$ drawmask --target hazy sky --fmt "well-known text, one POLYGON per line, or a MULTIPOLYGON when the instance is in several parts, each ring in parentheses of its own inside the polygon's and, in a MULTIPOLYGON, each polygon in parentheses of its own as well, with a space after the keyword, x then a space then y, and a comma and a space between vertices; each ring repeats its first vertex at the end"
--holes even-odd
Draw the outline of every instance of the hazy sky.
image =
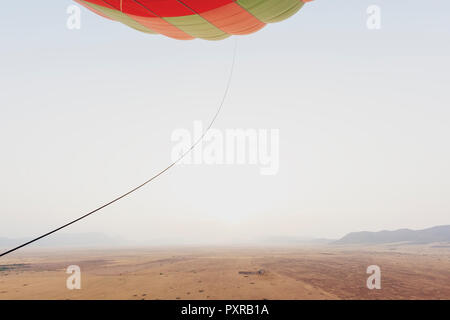
MULTIPOLYGON (((215 128, 280 129, 280 170, 276 176, 261 176, 258 167, 250 165, 179 165, 138 193, 63 232, 100 232, 146 243, 197 243, 236 242, 274 236, 339 237, 350 231, 425 227, 450 223, 450 90, 450 26, 448 1, 377 1, 357 0, 337 1, 315 0, 289 21, 270 26, 256 34, 239 38, 236 64, 230 92, 215 128), (366 9, 373 3, 382 8, 382 30, 374 31, 366 28, 366 9)), ((0 143, 1 147, 0 186, 0 237, 21 237, 36 236, 73 219, 137 185, 171 162, 171 133, 178 128, 192 129, 194 120, 210 121, 221 99, 231 65, 234 38, 219 42, 195 41, 184 42, 141 33, 82 10, 81 30, 68 30, 66 9, 72 1, 49 1, 7 2, 0 13, 0 143)))

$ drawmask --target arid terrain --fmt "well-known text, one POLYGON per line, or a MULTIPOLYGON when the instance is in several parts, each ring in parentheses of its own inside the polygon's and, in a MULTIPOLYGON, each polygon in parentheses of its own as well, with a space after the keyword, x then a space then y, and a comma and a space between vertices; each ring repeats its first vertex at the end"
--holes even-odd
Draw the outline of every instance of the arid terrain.
POLYGON ((330 246, 267 248, 163 248, 100 250, 50 250, 44 251, 26 250, 0 259, 0 299, 450 299, 450 247, 392 246, 364 247, 330 246), (78 265, 81 269, 81 290, 68 290, 66 286, 67 275, 66 270, 69 265, 78 265), (369 265, 378 265, 381 269, 381 290, 369 290, 366 286, 367 275, 366 270, 369 265))

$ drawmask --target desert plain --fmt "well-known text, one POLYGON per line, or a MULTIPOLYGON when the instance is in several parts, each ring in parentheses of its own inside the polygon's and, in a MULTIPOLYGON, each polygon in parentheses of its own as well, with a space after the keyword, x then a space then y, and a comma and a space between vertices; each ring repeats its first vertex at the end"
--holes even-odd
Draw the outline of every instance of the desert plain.
POLYGON ((11 299, 103 299, 187 300, 208 299, 214 300, 231 299, 247 300, 310 299, 450 299, 450 248, 446 246, 376 246, 372 247, 316 245, 308 245, 278 247, 190 247, 95 249, 66 249, 26 250, 0 258, 0 300, 11 299), (378 265, 381 270, 381 289, 369 290, 366 284, 368 276, 367 267, 371 265, 378 265), (81 273, 80 289, 69 290, 66 283, 71 274, 65 273, 70 265, 79 266, 81 273))

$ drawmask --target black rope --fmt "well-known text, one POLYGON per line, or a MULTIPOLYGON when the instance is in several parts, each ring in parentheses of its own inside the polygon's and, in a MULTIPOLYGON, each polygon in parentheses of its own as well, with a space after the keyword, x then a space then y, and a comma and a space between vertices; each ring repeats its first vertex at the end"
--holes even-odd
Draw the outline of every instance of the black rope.
POLYGON ((190 153, 204 138, 214 124, 222 109, 230 88, 236 59, 237 47, 237 40, 236 40, 233 54, 233 58, 232 62, 231 69, 224 94, 218 109, 215 114, 206 130, 203 133, 199 139, 184 153, 175 161, 155 175, 143 183, 122 195, 109 202, 82 216, 68 223, 49 232, 1 254, 0 253, 0 257, 2 257, 13 252, 33 243, 52 234, 73 224, 101 210, 126 197, 131 194, 140 189, 169 170, 178 163, 190 153))

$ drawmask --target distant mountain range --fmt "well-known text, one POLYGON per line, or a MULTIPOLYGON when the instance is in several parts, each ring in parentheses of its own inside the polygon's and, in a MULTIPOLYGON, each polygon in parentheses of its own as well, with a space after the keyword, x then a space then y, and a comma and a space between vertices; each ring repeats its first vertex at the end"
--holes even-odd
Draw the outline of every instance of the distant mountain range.
POLYGON ((261 243, 275 245, 285 245, 306 244, 327 244, 332 242, 336 240, 332 239, 307 237, 284 236, 269 236, 267 237, 263 237, 256 239, 257 243, 261 243))
POLYGON ((334 242, 334 244, 381 244, 405 242, 411 244, 426 244, 440 242, 446 242, 450 243, 450 225, 443 225, 421 230, 400 229, 393 231, 367 232, 353 232, 334 242))
MULTIPOLYGON (((258 239, 257 243, 277 245, 310 245, 333 244, 341 245, 360 244, 371 245, 395 243, 416 244, 445 243, 445 247, 450 246, 450 225, 443 225, 421 230, 401 229, 393 231, 365 232, 353 232, 346 235, 342 238, 338 240, 309 238, 304 237, 272 236, 258 239)), ((66 234, 62 233, 52 235, 33 244, 40 247, 76 247, 80 248, 99 247, 122 247, 140 245, 146 245, 143 243, 137 243, 100 233, 86 233, 66 234)), ((11 248, 17 246, 30 240, 29 238, 15 238, 15 239, 0 237, 0 248, 11 248)), ((150 242, 155 246, 155 241, 150 242)), ((181 240, 178 244, 184 244, 181 240)), ((156 244, 164 244, 164 242, 158 243, 156 244)))
MULTIPOLYGON (((36 242, 39 246, 46 247, 94 247, 99 246, 103 247, 110 246, 123 245, 124 243, 123 239, 117 237, 113 237, 100 233, 80 233, 78 234, 55 234, 36 242)), ((4 248, 17 246, 30 240, 32 240, 28 238, 18 238, 14 239, 8 238, 4 238, 0 237, 0 247, 4 248)))

